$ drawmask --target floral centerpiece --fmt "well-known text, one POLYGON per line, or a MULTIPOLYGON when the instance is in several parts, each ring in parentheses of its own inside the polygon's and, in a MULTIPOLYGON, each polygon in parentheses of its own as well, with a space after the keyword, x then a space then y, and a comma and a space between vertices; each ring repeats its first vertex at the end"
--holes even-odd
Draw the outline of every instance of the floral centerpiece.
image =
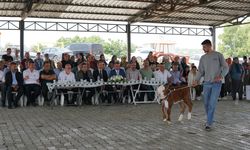
POLYGON ((111 82, 125 82, 126 80, 126 79, 122 77, 124 76, 119 75, 114 75, 116 76, 112 76, 111 79, 110 77, 108 81, 111 82))

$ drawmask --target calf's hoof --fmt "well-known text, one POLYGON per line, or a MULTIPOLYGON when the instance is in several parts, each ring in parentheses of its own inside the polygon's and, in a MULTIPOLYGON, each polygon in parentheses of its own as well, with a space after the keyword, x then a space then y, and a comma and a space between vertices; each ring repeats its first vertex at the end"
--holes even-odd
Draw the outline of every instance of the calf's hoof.
POLYGON ((188 112, 188 117, 187 115, 188 120, 190 120, 192 115, 191 116, 191 112, 188 112))
POLYGON ((171 121, 167 121, 167 124, 170 125, 173 123, 171 121))
POLYGON ((183 114, 180 114, 179 118, 178 119, 178 120, 180 123, 183 119, 183 114))

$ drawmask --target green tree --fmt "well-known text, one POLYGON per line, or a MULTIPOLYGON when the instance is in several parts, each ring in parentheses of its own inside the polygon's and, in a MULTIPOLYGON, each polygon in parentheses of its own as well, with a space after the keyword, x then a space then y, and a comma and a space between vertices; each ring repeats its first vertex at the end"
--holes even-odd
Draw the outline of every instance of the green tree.
POLYGON ((39 43, 36 44, 31 47, 31 49, 32 51, 37 52, 41 52, 41 50, 47 47, 46 45, 39 43))
POLYGON ((119 57, 125 55, 126 55, 127 50, 127 46, 126 43, 121 40, 114 40, 108 39, 108 41, 104 43, 103 48, 104 46, 104 53, 106 54, 117 55, 119 57))
POLYGON ((237 56, 241 57, 244 55, 249 55, 250 41, 250 25, 246 25, 242 26, 236 26, 228 27, 224 28, 224 33, 219 36, 219 38, 221 41, 218 46, 219 51, 223 53, 225 56, 226 57, 230 57, 237 56))
POLYGON ((72 38, 66 38, 62 37, 57 40, 56 45, 58 47, 64 47, 70 44, 75 43, 93 43, 104 44, 105 41, 101 38, 99 36, 83 37, 76 36, 72 38))

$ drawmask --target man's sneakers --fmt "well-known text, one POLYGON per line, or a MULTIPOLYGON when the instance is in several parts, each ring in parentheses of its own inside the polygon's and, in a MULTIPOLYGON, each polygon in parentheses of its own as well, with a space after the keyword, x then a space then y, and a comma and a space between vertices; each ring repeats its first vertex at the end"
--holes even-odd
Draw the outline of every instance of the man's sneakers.
POLYGON ((212 129, 212 127, 208 125, 206 124, 208 123, 205 123, 203 124, 205 131, 211 131, 212 129))
POLYGON ((206 125, 205 128, 206 131, 211 131, 212 129, 210 126, 206 125))

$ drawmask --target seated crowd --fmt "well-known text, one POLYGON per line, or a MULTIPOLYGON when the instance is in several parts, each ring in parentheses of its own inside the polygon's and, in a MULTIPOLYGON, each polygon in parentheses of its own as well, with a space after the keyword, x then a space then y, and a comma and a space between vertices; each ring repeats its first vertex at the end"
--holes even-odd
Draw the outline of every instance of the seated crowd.
MULTIPOLYGON (((126 57, 122 57, 120 63, 114 55, 108 65, 103 54, 101 55, 99 60, 96 60, 95 57, 89 54, 85 56, 81 53, 80 53, 75 56, 71 56, 67 53, 63 54, 62 61, 57 62, 55 66, 54 61, 49 58, 48 54, 44 54, 44 60, 38 52, 37 54, 37 58, 33 60, 30 57, 29 52, 25 52, 25 58, 20 62, 14 61, 11 55, 11 49, 7 48, 7 54, 2 56, 2 61, 0 61, 1 100, 2 107, 6 107, 6 97, 8 102, 8 108, 18 107, 18 102, 23 95, 26 95, 27 99, 27 105, 37 106, 36 100, 41 93, 44 98, 45 102, 49 102, 51 98, 48 93, 47 83, 55 80, 63 82, 66 81, 76 81, 85 80, 90 82, 94 82, 100 80, 107 82, 110 77, 117 75, 119 75, 128 80, 139 80, 144 79, 149 80, 153 79, 170 83, 170 81, 173 85, 186 84, 191 86, 196 75, 197 70, 196 66, 192 65, 191 66, 187 65, 185 56, 181 59, 177 56, 172 60, 168 57, 164 57, 161 63, 157 63, 157 58, 152 55, 152 51, 143 62, 143 67, 141 68, 135 57, 132 57, 131 61, 128 63, 126 57), (15 98, 12 97, 15 93, 15 98)), ((94 88, 82 89, 62 89, 59 91, 64 93, 65 101, 68 104, 74 104, 78 98, 76 93, 80 91, 83 95, 82 99, 85 104, 91 104, 91 99, 95 92, 94 88), (67 93, 69 90, 74 92, 71 100, 67 93)), ((238 63, 235 58, 230 70, 229 75, 232 80, 233 84, 240 84, 238 79, 239 69, 240 67, 240 74, 244 74, 244 68, 237 65, 238 63)), ((117 101, 118 97, 117 93, 111 92, 106 95, 102 93, 101 97, 102 101, 108 100, 108 103, 111 103, 111 99, 117 101)), ((191 88, 191 97, 194 101, 201 93, 201 86, 191 88)), ((103 87, 107 91, 113 91, 120 87, 109 86, 103 87)), ((141 90, 152 90, 153 86, 141 85, 141 90)), ((149 101, 154 99, 154 92, 147 93, 149 101)), ((139 101, 144 101, 145 93, 142 93, 137 97, 139 101)), ((235 98, 235 93, 239 92, 239 88, 235 90, 232 88, 232 94, 234 100, 235 98)), ((101 87, 96 89, 99 92, 104 89, 101 87)), ((131 93, 126 90, 125 94, 130 95, 131 93)), ((225 93, 225 89, 221 91, 225 93)))

